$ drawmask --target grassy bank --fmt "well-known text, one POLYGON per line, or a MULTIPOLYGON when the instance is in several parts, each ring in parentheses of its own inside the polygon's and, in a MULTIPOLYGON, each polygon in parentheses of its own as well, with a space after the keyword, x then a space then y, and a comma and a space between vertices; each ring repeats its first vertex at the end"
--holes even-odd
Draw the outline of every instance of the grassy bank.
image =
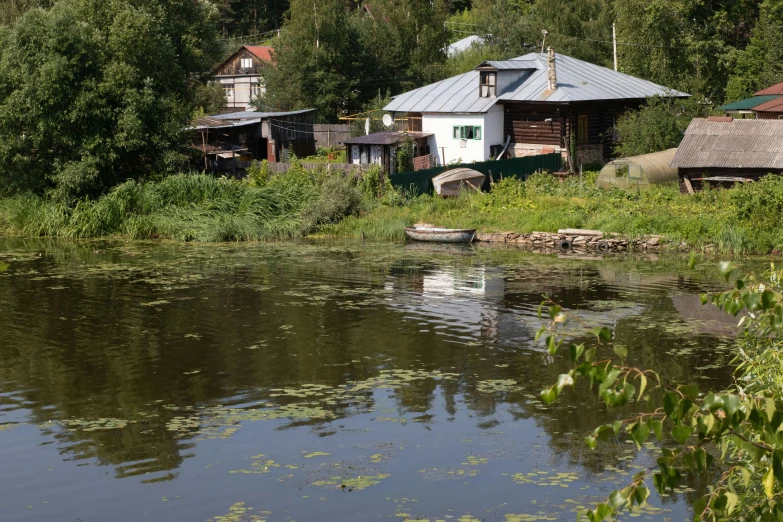
POLYGON ((698 248, 713 245, 718 252, 738 254, 753 253, 763 254, 783 249, 783 178, 770 176, 754 183, 727 190, 710 190, 691 196, 681 195, 676 185, 651 187, 639 193, 595 188, 595 172, 587 175, 582 189, 575 177, 559 183, 549 175, 536 175, 524 182, 509 178, 494 185, 489 193, 464 192, 458 198, 446 199, 425 195, 413 197, 380 183, 380 172, 370 170, 359 184, 339 175, 306 171, 300 166, 279 177, 254 172, 249 181, 234 181, 203 175, 179 175, 145 183, 125 182, 97 200, 84 200, 70 206, 38 196, 20 195, 0 200, 0 230, 12 234, 74 238, 119 237, 134 239, 164 238, 187 241, 239 241, 295 238, 317 233, 334 237, 392 241, 403 240, 403 228, 420 221, 447 227, 476 228, 483 232, 553 232, 563 228, 590 228, 631 237, 654 234, 698 248))
POLYGON ((584 187, 580 192, 578 178, 570 178, 561 184, 549 176, 533 176, 526 182, 507 179, 495 185, 490 193, 466 192, 454 199, 420 196, 401 206, 378 206, 358 217, 350 217, 327 229, 329 233, 341 237, 358 237, 363 233, 368 240, 402 240, 404 227, 420 221, 446 227, 476 228, 483 232, 553 232, 563 228, 587 228, 634 237, 656 233, 668 239, 687 242, 689 246, 697 248, 712 245, 721 253, 768 253, 783 246, 783 230, 778 225, 783 215, 783 178, 769 177, 757 183, 726 190, 706 191, 692 196, 680 195, 677 185, 655 186, 639 193, 595 188, 596 172, 586 175, 584 187))

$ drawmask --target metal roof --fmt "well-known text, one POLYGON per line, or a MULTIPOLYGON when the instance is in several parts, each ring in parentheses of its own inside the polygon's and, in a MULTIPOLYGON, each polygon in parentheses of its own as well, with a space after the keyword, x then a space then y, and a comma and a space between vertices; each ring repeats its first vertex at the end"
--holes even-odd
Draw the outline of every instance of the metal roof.
POLYGON ((756 96, 769 95, 783 95, 783 82, 777 84, 762 90, 755 93, 756 96))
POLYGON ((547 65, 547 56, 536 53, 532 53, 505 62, 530 62, 532 69, 519 73, 529 75, 513 92, 502 93, 494 98, 480 98, 479 93, 479 71, 472 71, 404 93, 396 97, 383 109, 389 111, 404 112, 455 113, 485 113, 498 102, 509 101, 535 101, 551 103, 564 103, 585 101, 641 99, 657 95, 669 97, 688 97, 688 94, 668 89, 662 86, 561 54, 556 54, 557 89, 553 92, 548 92, 547 65))
MULTIPOLYGON (((385 131, 357 137, 351 138, 342 142, 345 144, 385 145, 389 145, 398 143, 402 141, 406 134, 405 132, 385 131)), ((416 132, 406 132, 413 139, 425 138, 433 135, 432 133, 416 132)))
POLYGON ((498 70, 536 70, 539 66, 539 62, 535 60, 516 60, 492 61, 485 61, 476 68, 481 67, 485 64, 498 70))
POLYGON ((783 96, 780 96, 772 100, 757 106, 753 109, 755 113, 756 112, 778 112, 783 113, 783 96))
POLYGON ((190 129, 193 130, 214 129, 236 127, 258 124, 264 119, 282 117, 307 113, 316 109, 308 109, 306 110, 283 112, 266 112, 246 111, 214 115, 197 119, 194 124, 190 129))
POLYGON ((751 110, 757 106, 780 97, 777 95, 764 95, 760 96, 756 96, 738 101, 719 107, 718 110, 729 111, 751 110))
POLYGON ((720 168, 783 169, 783 120, 736 119, 730 122, 710 121, 701 118, 692 120, 670 166, 676 168, 720 168))
POLYGON ((451 57, 469 49, 474 45, 482 45, 486 42, 484 38, 476 35, 471 35, 449 45, 445 50, 447 56, 451 57))

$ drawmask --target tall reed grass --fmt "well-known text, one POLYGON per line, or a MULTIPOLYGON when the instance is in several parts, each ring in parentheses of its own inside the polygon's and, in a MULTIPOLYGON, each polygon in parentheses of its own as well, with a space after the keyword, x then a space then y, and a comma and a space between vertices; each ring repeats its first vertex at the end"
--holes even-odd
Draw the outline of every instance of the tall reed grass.
POLYGON ((261 187, 205 175, 183 175, 170 176, 156 182, 139 183, 131 181, 121 184, 100 199, 79 201, 75 206, 68 206, 33 195, 20 195, 0 201, 0 228, 23 235, 75 238, 118 236, 134 239, 168 238, 186 241, 234 241, 290 238, 308 234, 320 225, 336 221, 357 211, 361 204, 359 192, 349 180, 342 178, 328 179, 321 184, 302 176, 289 178, 283 176, 261 187))

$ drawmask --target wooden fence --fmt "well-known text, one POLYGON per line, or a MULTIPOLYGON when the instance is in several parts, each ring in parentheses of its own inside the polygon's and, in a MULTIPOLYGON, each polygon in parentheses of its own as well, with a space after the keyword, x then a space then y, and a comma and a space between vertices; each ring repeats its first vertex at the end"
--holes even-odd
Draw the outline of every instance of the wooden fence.
POLYGON ((351 137, 351 126, 342 124, 314 124, 313 129, 316 146, 326 148, 340 148, 344 147, 343 142, 351 137))
POLYGON ((484 189, 488 185, 490 172, 496 182, 502 177, 515 177, 523 180, 539 170, 558 171, 562 168, 562 157, 559 152, 550 154, 466 164, 443 166, 425 170, 395 174, 390 176, 391 185, 409 190, 415 190, 418 194, 430 193, 433 189, 432 178, 445 171, 461 167, 471 168, 488 176, 484 189))

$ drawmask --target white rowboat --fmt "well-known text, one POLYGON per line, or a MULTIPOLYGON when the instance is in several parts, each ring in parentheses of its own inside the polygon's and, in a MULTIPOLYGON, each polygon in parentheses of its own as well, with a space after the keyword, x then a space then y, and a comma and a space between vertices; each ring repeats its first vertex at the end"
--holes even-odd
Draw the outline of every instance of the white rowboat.
POLYGON ((432 227, 409 227, 405 228, 406 235, 412 240, 429 242, 450 243, 471 243, 475 237, 476 229, 451 229, 432 227))
POLYGON ((465 187, 480 191, 481 187, 485 183, 486 176, 480 172, 467 168, 456 168, 440 174, 432 179, 435 190, 438 195, 445 197, 459 195, 460 188, 465 187))

